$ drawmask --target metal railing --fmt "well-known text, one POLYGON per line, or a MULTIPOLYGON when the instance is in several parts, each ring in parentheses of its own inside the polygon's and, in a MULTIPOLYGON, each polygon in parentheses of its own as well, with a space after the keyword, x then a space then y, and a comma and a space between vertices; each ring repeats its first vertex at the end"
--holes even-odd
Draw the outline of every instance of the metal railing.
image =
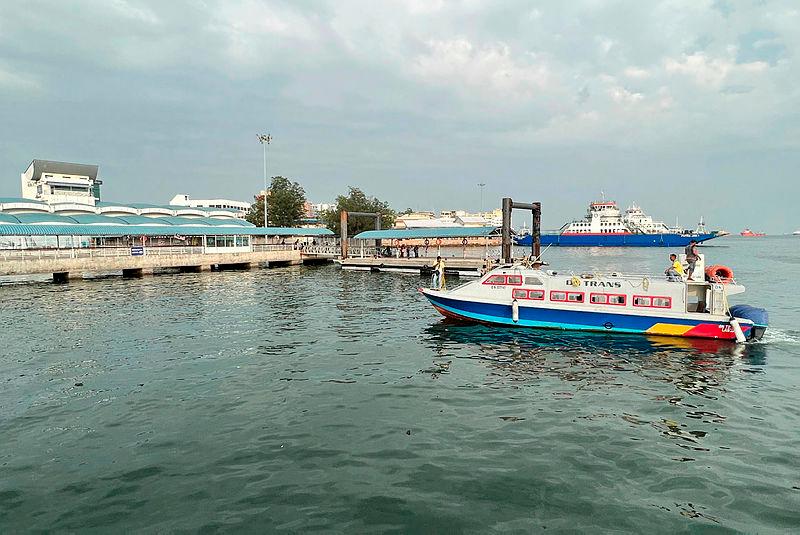
POLYGON ((150 256, 191 255, 238 253, 243 252, 259 252, 292 250, 292 245, 268 244, 264 245, 255 245, 250 248, 244 247, 239 250, 229 251, 216 251, 212 248, 206 248, 202 246, 150 246, 80 248, 68 249, 12 249, 0 250, 0 260, 4 261, 21 260, 95 258, 150 256))
POLYGON ((256 245, 252 245, 252 252, 258 252, 281 251, 293 250, 294 248, 292 244, 260 244, 256 245))
POLYGON ((341 251, 340 247, 333 245, 319 245, 315 246, 307 246, 301 249, 302 254, 315 255, 338 256, 341 251))

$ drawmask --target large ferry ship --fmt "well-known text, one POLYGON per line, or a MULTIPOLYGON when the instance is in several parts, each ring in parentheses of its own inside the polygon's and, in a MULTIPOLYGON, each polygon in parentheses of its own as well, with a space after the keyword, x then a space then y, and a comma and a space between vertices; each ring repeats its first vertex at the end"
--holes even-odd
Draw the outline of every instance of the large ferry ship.
MULTIPOLYGON (((696 230, 688 230, 678 227, 669 227, 661 221, 655 221, 638 206, 632 205, 623 214, 614 201, 603 200, 590 203, 585 218, 567 223, 557 233, 541 233, 541 245, 572 246, 589 246, 680 247, 688 245, 692 239, 699 243, 718 237, 719 233, 707 231, 702 218, 696 230)), ((524 232, 515 238, 516 245, 531 246, 532 236, 524 232)))

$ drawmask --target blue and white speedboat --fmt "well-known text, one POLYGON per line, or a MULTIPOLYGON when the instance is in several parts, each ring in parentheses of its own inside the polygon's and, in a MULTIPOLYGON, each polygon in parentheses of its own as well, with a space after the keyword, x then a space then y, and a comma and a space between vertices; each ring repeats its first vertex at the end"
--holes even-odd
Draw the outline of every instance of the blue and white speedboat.
POLYGON ((589 273, 574 274, 538 269, 521 264, 499 266, 478 279, 451 290, 419 289, 441 315, 463 321, 501 326, 559 329, 736 340, 740 342, 761 339, 767 327, 768 318, 765 310, 745 305, 728 306, 728 298, 744 293, 745 288, 731 279, 717 282, 704 280, 702 268, 698 270, 698 281, 668 280, 666 276, 589 273))
MULTIPOLYGON (((615 247, 625 246, 632 247, 685 247, 692 239, 699 243, 718 237, 719 233, 706 231, 702 218, 698 228, 693 231, 675 227, 671 228, 660 221, 655 221, 634 204, 622 214, 615 201, 602 200, 590 204, 585 217, 566 224, 555 234, 542 233, 540 239, 543 246, 552 245, 556 246, 615 247)), ((532 236, 524 233, 514 239, 517 246, 531 246, 532 236)))

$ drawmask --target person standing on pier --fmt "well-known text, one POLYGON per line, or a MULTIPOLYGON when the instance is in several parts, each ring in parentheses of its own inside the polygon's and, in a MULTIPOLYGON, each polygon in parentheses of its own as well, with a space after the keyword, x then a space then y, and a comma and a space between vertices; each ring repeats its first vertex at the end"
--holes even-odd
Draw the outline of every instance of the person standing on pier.
POLYGON ((436 289, 441 289, 444 285, 444 271, 445 265, 444 261, 441 256, 437 256, 436 261, 433 267, 434 269, 432 284, 432 287, 436 289))
POLYGON ((419 245, 415 245, 413 249, 415 258, 419 258, 419 245))

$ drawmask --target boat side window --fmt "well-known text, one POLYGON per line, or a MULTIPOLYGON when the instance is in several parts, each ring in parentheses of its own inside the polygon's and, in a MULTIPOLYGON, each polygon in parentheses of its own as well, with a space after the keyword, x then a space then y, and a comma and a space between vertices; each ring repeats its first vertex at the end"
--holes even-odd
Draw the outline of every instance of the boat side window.
POLYGON ((672 301, 671 297, 655 296, 651 297, 645 296, 634 296, 633 304, 637 307, 666 308, 672 308, 672 301))
POLYGON ((489 277, 482 284, 493 285, 506 285, 506 275, 500 275, 496 274, 489 277))
POLYGON ((525 277, 525 285, 533 285, 538 286, 542 285, 542 283, 540 279, 536 277, 525 277))
POLYGON ((590 294, 590 302, 596 304, 605 304, 623 306, 626 302, 626 296, 623 294, 615 294, 595 293, 590 294))
POLYGON ((652 300, 652 306, 658 308, 671 308, 671 298, 665 297, 654 297, 652 300))
POLYGON ((522 285, 522 276, 520 275, 508 275, 506 284, 511 285, 522 285))
POLYGON ((612 294, 608 296, 608 303, 614 305, 625 305, 626 301, 626 296, 621 294, 612 294))
POLYGON ((536 290, 514 289, 512 292, 512 297, 516 299, 544 300, 544 290, 536 290))
POLYGON ((551 291, 550 296, 550 301, 565 302, 577 302, 575 303, 583 302, 584 298, 583 292, 573 292, 555 291, 551 291))

